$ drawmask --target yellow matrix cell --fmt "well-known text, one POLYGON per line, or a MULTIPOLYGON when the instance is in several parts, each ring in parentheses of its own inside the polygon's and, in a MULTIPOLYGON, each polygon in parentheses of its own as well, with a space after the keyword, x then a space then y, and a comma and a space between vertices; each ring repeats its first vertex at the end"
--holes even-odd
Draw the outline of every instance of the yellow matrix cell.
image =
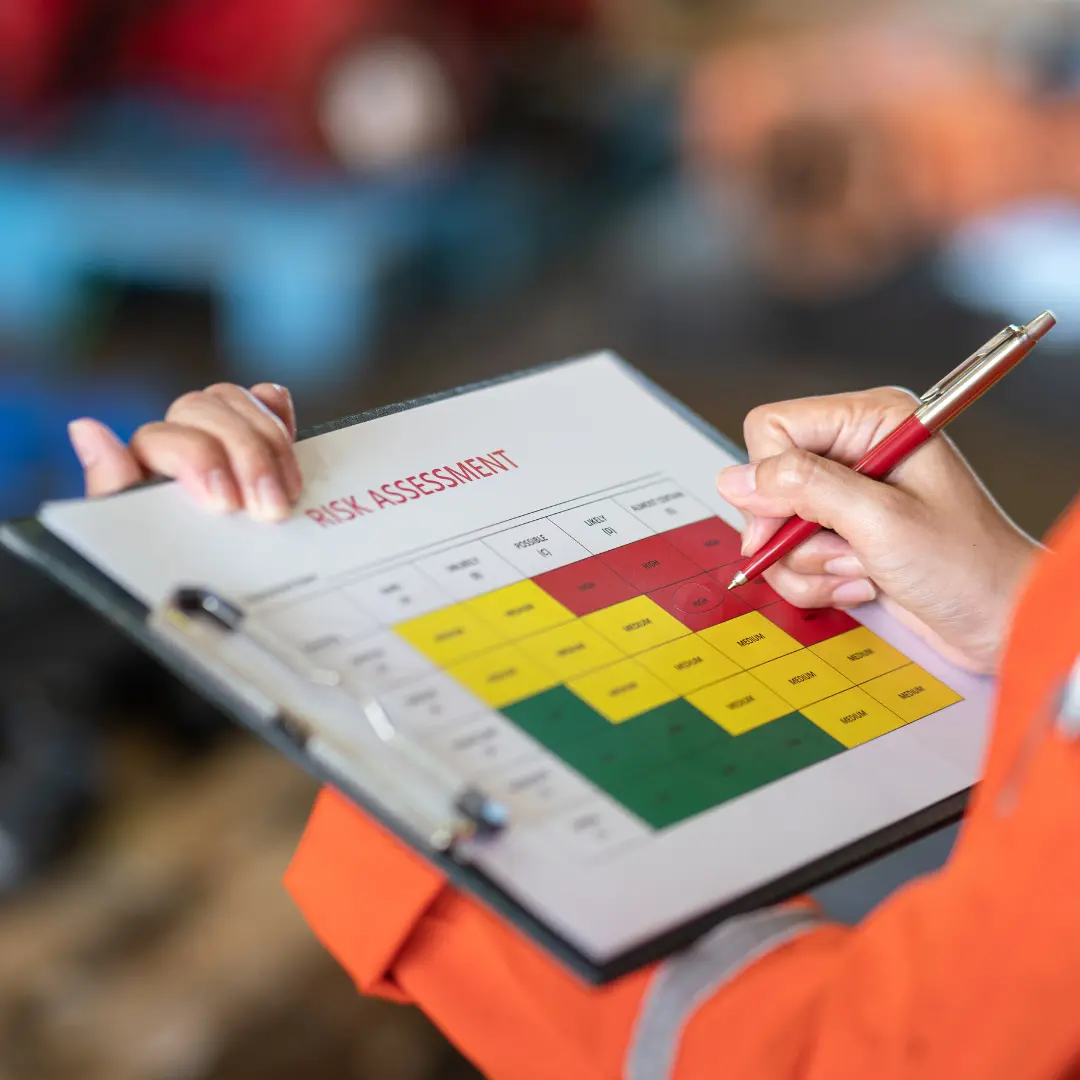
POLYGON ((688 634, 690 630, 648 597, 640 596, 600 610, 584 617, 584 621, 610 641, 626 655, 634 655, 688 634))
POLYGON ((504 643, 505 639, 464 605, 455 604, 395 626, 395 632, 440 667, 445 667, 471 656, 504 643))
POLYGON ((576 620, 522 640, 518 645, 530 658, 555 674, 563 682, 594 670, 624 660, 624 655, 607 640, 580 620, 576 620))
POLYGON ((510 645, 492 650, 453 666, 448 670, 453 677, 489 705, 498 708, 508 705, 548 689, 557 683, 557 678, 534 661, 520 647, 510 645))
POLYGON ((465 606, 473 613, 496 629, 504 638, 515 640, 570 621, 574 618, 573 614, 546 593, 532 581, 526 580, 491 592, 466 602, 465 606))
POLYGON ((809 649, 802 649, 756 667, 753 675, 791 705, 797 708, 822 700, 850 687, 852 683, 809 649))
POLYGON ((741 668, 749 668, 797 650, 803 647, 797 641, 770 621, 759 612, 751 612, 699 632, 702 637, 731 659, 741 668))
POLYGON ((906 664, 910 661, 899 651, 865 627, 859 627, 811 646, 811 651, 823 659, 853 683, 861 684, 906 664))
POLYGON ((871 697, 864 689, 856 687, 817 703, 803 707, 800 711, 815 724, 846 747, 851 748, 903 726, 904 721, 880 702, 871 697))
POLYGON ((567 684, 570 690, 612 723, 619 723, 674 700, 678 695, 640 664, 632 660, 625 660, 619 663, 573 680, 567 684))
POLYGON ((637 657, 637 661, 681 695, 689 694, 705 686, 735 674, 740 670, 736 664, 717 650, 697 634, 692 634, 641 654, 637 657))
POLYGON ((687 700, 700 711, 733 735, 737 735, 788 714, 795 710, 750 673, 743 672, 687 696, 687 700))
POLYGON ((903 667, 864 684, 863 689, 907 722, 914 721, 962 700, 957 693, 913 663, 909 663, 903 667))

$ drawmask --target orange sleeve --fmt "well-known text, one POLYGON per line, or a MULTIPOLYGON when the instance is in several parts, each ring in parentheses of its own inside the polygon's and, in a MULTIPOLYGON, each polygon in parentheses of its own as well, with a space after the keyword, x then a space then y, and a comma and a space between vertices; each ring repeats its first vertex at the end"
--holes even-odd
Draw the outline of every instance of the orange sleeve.
POLYGON ((998 697, 998 718, 983 780, 948 867, 899 891, 855 929, 823 925, 725 973, 676 1011, 669 1067, 637 1068, 635 1030, 657 1005, 664 979, 694 958, 695 950, 600 989, 584 986, 484 908, 446 886, 441 877, 336 795, 323 794, 288 880, 317 933, 364 990, 415 1001, 491 1080, 717 1080, 721 1077, 752 1077, 756 1080, 911 1080, 1050 1078, 1071 1075, 1080 1054, 1075 1004, 1080 998, 1080 849, 1080 740, 1067 741, 1047 722, 1029 750, 1026 733, 1049 712, 1080 648, 1080 605, 1060 602, 1080 590, 1080 515, 1064 543, 1071 559, 1044 563, 1019 614, 998 697))
POLYGON ((407 1000, 391 974, 399 953, 420 921, 446 888, 443 876, 330 788, 321 791, 299 847, 286 874, 285 883, 318 939, 352 977, 361 992, 400 1001, 407 1000))
MULTIPOLYGON (((1036 756, 1019 808, 1003 828, 965 836, 946 870, 903 889, 856 929, 825 925, 765 954, 696 1002, 681 1027, 673 1070, 656 1080, 716 1080, 721 1076, 784 1080, 841 1080, 871 1076, 912 1078, 1054 1076, 1079 1049, 1073 1005, 1080 997, 1080 912, 1075 903, 1080 867, 1074 832, 1080 813, 1080 749, 1054 739, 1036 756)), ((415 1002, 491 1080, 613 1080, 628 1075, 626 1063, 654 970, 644 970, 601 989, 585 986, 478 904, 447 887, 437 874, 343 801, 324 794, 288 881, 316 931, 363 991, 415 1002)))
POLYGON ((450 1038, 489 1075, 528 1078, 616 1076, 649 975, 643 971, 606 988, 584 986, 482 906, 449 887, 441 875, 333 790, 325 790, 320 796, 285 882, 318 938, 350 975, 362 992, 419 1004, 450 1038))

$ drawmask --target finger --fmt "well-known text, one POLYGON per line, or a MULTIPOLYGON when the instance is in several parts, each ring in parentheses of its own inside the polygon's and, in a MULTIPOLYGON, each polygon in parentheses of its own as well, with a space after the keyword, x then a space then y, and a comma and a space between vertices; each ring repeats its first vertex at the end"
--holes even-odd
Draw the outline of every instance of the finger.
POLYGON ((759 406, 748 414, 744 423, 744 436, 751 461, 773 456, 792 448, 800 448, 850 465, 863 456, 870 447, 913 412, 917 400, 909 392, 893 388, 879 388, 861 392, 805 398, 759 406))
POLYGON ((758 517, 750 515, 746 526, 743 531, 742 537, 741 554, 748 556, 758 551, 761 547, 777 530, 783 523, 783 518, 758 517))
MULTIPOLYGON (((744 436, 751 460, 756 461, 797 448, 852 466, 874 445, 910 416, 916 404, 916 398, 908 391, 889 386, 860 392, 807 398, 761 406, 751 411, 744 422, 744 436)), ((916 491, 926 500, 949 498, 956 489, 972 487, 971 469, 947 436, 939 435, 925 444, 891 472, 890 483, 916 491)))
POLYGON ((269 383, 261 383, 251 387, 251 392, 277 415, 285 424, 291 439, 295 440, 297 429, 295 408, 291 393, 287 388, 279 384, 269 383))
POLYGON ((285 421, 251 391, 235 385, 222 383, 207 388, 206 393, 222 402, 262 436, 276 456, 279 470, 289 501, 294 503, 300 496, 303 484, 298 463, 295 457, 292 435, 285 421))
POLYGON ((817 608, 831 606, 833 592, 839 580, 826 575, 806 575, 800 574, 781 564, 777 564, 764 572, 763 576, 769 585, 785 600, 799 608, 817 608))
POLYGON ((795 515, 837 532, 858 547, 857 540, 880 540, 886 530, 896 537, 896 528, 919 516, 915 498, 892 485, 869 479, 837 463, 802 450, 788 450, 759 462, 728 468, 718 478, 718 488, 725 498, 759 518, 786 518, 795 515))
POLYGON ((841 582, 834 589, 832 595, 832 606, 844 610, 860 606, 876 599, 878 592, 876 587, 872 581, 866 578, 861 578, 841 582))
POLYGON ((170 408, 166 416, 167 421, 196 429, 213 437, 224 450, 230 472, 242 494, 245 507, 259 521, 280 521, 288 517, 290 509, 281 463, 275 447, 261 432, 217 396, 205 393, 192 393, 179 398, 170 408))
POLYGON ((847 541, 834 533, 822 530, 802 543, 780 561, 796 573, 807 575, 831 575, 848 578, 867 577, 867 572, 847 541))
POLYGON ((98 421, 83 417, 68 424, 68 434, 74 451, 84 471, 85 487, 87 496, 95 497, 115 493, 142 481, 147 477, 136 457, 108 427, 98 421))
POLYGON ((197 499, 207 507, 221 513, 229 513, 241 508, 242 501, 232 475, 228 455, 219 441, 207 432, 189 426, 164 421, 143 425, 132 438, 131 450, 144 470, 149 473, 176 479, 197 499))
POLYGON ((800 574, 781 564, 777 564, 762 574, 769 585, 788 602, 799 608, 816 608, 829 607, 850 608, 873 600, 878 591, 868 578, 845 579, 830 575, 800 574))
MULTIPOLYGON (((828 573, 843 577, 867 577, 867 572, 848 542, 835 533, 823 530, 801 544, 781 561, 798 573, 809 574, 828 573)), ((749 556, 757 552, 783 522, 780 518, 759 518, 749 515, 742 533, 741 555, 749 556)))

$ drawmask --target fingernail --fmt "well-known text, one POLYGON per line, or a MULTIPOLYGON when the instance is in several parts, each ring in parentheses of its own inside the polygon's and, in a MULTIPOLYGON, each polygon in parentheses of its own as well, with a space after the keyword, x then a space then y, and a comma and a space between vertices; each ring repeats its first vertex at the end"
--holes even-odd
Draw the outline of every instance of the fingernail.
POLYGON ((732 500, 736 500, 747 497, 756 490, 756 479, 757 463, 750 463, 744 465, 732 466, 721 471, 717 479, 717 486, 721 495, 732 500))
POLYGON ((88 468, 95 464, 100 456, 100 444, 96 436, 95 425, 90 421, 82 419, 72 421, 68 425, 68 434, 75 454, 82 468, 88 468))
POLYGON ((220 513, 231 513, 240 508, 233 485, 224 470, 214 469, 204 479, 204 486, 209 504, 212 509, 220 513))
POLYGON ((834 589, 832 595, 832 601, 837 606, 851 607, 871 601, 876 597, 877 592, 872 582, 865 578, 858 580, 845 582, 834 589))
POLYGON ((259 478, 256 485, 255 498, 255 504, 252 510, 253 515, 260 520, 267 521, 281 521, 289 516, 290 508, 289 503, 281 486, 275 477, 267 475, 259 478))
POLYGON ((824 563, 824 569, 826 573, 842 577, 855 578, 865 578, 867 572, 858 558, 852 554, 833 558, 824 563))

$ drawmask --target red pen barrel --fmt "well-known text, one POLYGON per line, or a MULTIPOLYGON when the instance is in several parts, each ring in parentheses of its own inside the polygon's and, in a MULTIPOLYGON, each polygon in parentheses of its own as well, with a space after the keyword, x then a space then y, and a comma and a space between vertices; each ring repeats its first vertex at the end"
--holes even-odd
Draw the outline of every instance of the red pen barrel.
MULTIPOLYGON (((913 414, 876 445, 853 467, 854 471, 873 479, 882 479, 916 449, 931 438, 934 433, 913 414)), ((777 531, 750 559, 740 571, 747 581, 752 580, 793 550, 820 529, 820 525, 796 516, 785 522, 777 531)))
POLYGON ((865 456, 853 467, 854 471, 873 479, 881 479, 885 477, 916 449, 931 438, 934 432, 923 424, 916 416, 912 415, 881 441, 871 448, 865 456))
POLYGON ((747 581, 752 580, 778 561, 820 529, 820 525, 795 516, 786 521, 760 549, 741 570, 747 581))

